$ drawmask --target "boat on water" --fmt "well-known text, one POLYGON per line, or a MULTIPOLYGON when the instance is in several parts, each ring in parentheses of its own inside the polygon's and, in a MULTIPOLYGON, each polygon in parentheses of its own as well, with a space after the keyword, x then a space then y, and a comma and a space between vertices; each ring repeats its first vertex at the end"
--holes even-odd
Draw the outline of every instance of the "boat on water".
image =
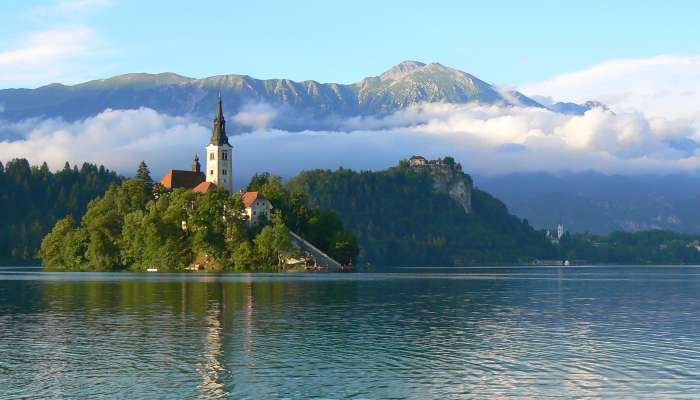
POLYGON ((158 269, 156 268, 149 268, 145 270, 148 272, 158 272, 158 269))

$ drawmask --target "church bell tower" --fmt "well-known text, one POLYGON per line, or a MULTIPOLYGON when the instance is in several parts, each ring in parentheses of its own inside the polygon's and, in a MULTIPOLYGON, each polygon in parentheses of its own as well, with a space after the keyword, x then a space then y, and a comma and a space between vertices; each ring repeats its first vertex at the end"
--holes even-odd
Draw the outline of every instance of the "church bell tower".
POLYGON ((214 120, 214 124, 210 142, 206 147, 207 160, 206 177, 206 182, 211 182, 222 188, 232 192, 233 186, 232 163, 232 146, 229 144, 225 129, 225 120, 223 115, 221 95, 219 93, 218 100, 218 107, 217 114, 214 120))

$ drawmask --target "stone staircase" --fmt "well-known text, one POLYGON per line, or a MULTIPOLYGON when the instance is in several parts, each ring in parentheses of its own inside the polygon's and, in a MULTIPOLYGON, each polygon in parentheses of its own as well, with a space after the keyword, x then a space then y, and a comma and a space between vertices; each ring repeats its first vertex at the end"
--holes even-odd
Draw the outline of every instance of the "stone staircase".
POLYGON ((315 260, 317 265, 321 267, 326 268, 328 272, 341 272, 341 264, 316 247, 293 232, 289 231, 293 244, 297 247, 310 254, 315 260))

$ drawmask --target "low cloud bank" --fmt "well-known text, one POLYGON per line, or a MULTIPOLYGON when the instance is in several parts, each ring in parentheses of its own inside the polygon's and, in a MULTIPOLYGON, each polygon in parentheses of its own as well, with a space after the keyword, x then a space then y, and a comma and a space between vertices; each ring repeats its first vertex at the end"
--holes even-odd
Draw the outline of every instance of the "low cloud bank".
MULTIPOLYGON (((347 167, 357 169, 379 169, 394 165, 400 159, 416 154, 432 157, 452 155, 463 163, 467 171, 482 174, 493 174, 520 171, 570 171, 593 170, 608 173, 661 173, 697 170, 700 165, 698 125, 694 120, 648 117, 636 112, 614 114, 602 109, 592 109, 582 116, 557 114, 543 109, 432 103, 412 107, 381 118, 351 118, 337 121, 338 130, 290 132, 267 128, 278 115, 273 108, 263 105, 248 107, 230 119, 254 126, 252 132, 230 137, 234 148, 234 177, 240 184, 255 172, 267 171, 289 177, 304 169, 347 167)), ((169 168, 188 169, 195 153, 204 161, 203 149, 209 139, 210 128, 188 119, 161 114, 151 109, 142 108, 137 110, 107 110, 97 116, 71 123, 58 119, 32 120, 0 124, 0 161, 23 156, 36 164, 46 160, 53 169, 61 168, 66 160, 75 163, 86 161, 105 165, 127 175, 132 175, 141 159, 146 160, 157 179, 169 168)))

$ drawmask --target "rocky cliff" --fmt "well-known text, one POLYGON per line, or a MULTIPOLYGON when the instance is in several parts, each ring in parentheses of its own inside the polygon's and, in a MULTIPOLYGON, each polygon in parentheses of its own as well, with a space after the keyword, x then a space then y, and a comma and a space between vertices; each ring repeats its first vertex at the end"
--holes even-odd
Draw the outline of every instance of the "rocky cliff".
POLYGON ((454 201, 458 203, 467 214, 472 213, 472 201, 473 183, 470 176, 462 172, 461 164, 455 162, 452 157, 447 157, 443 159, 431 160, 429 161, 420 156, 413 156, 408 164, 418 171, 427 171, 433 176, 433 187, 436 192, 448 194, 454 201))

